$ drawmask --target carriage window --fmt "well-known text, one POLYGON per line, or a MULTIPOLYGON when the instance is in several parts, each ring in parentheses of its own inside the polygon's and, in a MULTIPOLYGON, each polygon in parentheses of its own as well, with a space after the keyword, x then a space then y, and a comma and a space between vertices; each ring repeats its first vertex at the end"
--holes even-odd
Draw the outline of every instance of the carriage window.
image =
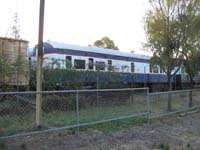
POLYGON ((131 72, 135 72, 135 66, 133 62, 131 64, 131 72))
POLYGON ((85 69, 85 60, 81 60, 75 59, 74 61, 74 65, 75 69, 85 69))
POLYGON ((158 67, 157 65, 153 65, 152 68, 153 73, 158 73, 159 72, 158 67))
POLYGON ((89 58, 89 62, 88 66, 90 70, 93 70, 94 66, 93 62, 94 64, 94 62, 93 58, 89 58))
POLYGON ((153 67, 152 66, 154 65, 150 64, 150 73, 153 73, 153 67))
POLYGON ((186 73, 186 69, 183 65, 181 68, 181 74, 185 74, 186 73))
POLYGON ((105 62, 102 62, 96 61, 96 70, 105 70, 105 62))
POLYGON ((111 71, 112 69, 112 60, 108 60, 108 71, 111 71))
POLYGON ((71 66, 72 57, 70 56, 66 56, 66 69, 71 69, 71 68, 72 64, 71 66))
POLYGON ((160 73, 163 73, 164 72, 162 68, 160 68, 160 73))

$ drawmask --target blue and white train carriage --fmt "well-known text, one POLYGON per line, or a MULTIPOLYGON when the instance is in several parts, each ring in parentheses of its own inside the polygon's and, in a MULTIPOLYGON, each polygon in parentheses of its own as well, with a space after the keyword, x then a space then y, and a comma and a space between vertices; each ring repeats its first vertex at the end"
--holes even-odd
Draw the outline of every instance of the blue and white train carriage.
MULTIPOLYGON (((149 62, 150 56, 143 55, 131 53, 123 52, 116 50, 106 49, 94 47, 84 46, 80 46, 76 45, 66 44, 50 41, 44 43, 44 66, 50 65, 51 67, 56 68, 67 68, 69 67, 80 70, 85 70, 98 71, 96 70, 104 71, 125 72, 145 73, 149 73, 149 69, 150 67, 149 62), (58 63, 53 63, 56 59, 58 63)), ((36 52, 37 54, 36 47, 33 52, 33 57, 37 55, 36 52)))
MULTIPOLYGON (((166 76, 159 67, 154 68, 150 68, 150 56, 132 53, 118 51, 118 50, 105 49, 101 48, 85 46, 81 46, 61 43, 50 41, 44 42, 44 66, 54 68, 73 69, 85 71, 90 71, 111 72, 115 72, 123 74, 122 77, 122 82, 131 83, 167 83, 167 78, 166 76)), ((33 51, 32 59, 36 59, 37 53, 36 47, 33 51)))

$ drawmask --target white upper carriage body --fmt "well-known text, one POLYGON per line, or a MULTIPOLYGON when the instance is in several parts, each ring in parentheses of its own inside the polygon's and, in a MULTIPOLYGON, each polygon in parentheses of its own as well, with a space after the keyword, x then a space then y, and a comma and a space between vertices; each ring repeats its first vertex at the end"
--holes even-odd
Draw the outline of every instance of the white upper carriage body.
POLYGON ((144 55, 132 53, 124 52, 118 50, 114 50, 94 47, 87 46, 83 46, 67 44, 50 41, 45 42, 45 43, 50 45, 51 49, 50 53, 47 47, 43 56, 44 60, 44 66, 50 66, 53 68, 63 68, 63 69, 67 68, 67 63, 70 63, 71 68, 73 68, 77 70, 103 71, 124 72, 131 73, 163 73, 158 66, 155 72, 152 68, 150 72, 150 66, 149 61, 151 57, 151 56, 144 55), (72 52, 68 53, 69 49, 72 52), (52 49, 56 49, 53 52, 52 49), (101 65, 103 67, 98 67, 101 65))

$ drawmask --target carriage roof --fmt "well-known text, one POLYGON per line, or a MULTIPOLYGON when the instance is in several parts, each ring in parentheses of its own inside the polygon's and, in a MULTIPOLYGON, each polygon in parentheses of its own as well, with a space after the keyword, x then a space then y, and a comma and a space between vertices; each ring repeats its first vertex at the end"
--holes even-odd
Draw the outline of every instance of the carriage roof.
POLYGON ((150 58, 150 56, 144 55, 133 53, 123 52, 119 50, 106 49, 102 48, 87 46, 82 46, 78 45, 68 44, 57 42, 52 41, 48 41, 43 44, 47 46, 45 47, 48 47, 60 49, 68 49, 78 51, 92 52, 96 53, 112 55, 128 57, 132 57, 137 58, 149 60, 150 58))

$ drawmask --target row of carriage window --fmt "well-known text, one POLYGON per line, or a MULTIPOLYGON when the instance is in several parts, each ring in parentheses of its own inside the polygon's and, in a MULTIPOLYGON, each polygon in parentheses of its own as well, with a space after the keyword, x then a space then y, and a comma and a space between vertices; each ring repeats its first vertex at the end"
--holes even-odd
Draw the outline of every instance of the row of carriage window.
MULTIPOLYGON (((88 65, 88 69, 93 71, 95 66, 96 70, 103 71, 106 69, 107 66, 108 71, 114 71, 115 68, 114 68, 112 64, 112 60, 107 60, 107 64, 106 66, 105 62, 99 61, 95 61, 95 62, 94 64, 94 60, 93 58, 89 58, 88 61, 89 62, 88 65)), ((78 59, 74 59, 74 68, 77 69, 86 69, 86 61, 84 60, 78 59)), ((70 56, 66 56, 66 69, 71 69, 72 67, 72 57, 70 56)), ((161 70, 159 70, 158 66, 154 66, 150 65, 150 72, 153 73, 163 73, 163 71, 161 70)), ((135 72, 135 66, 134 62, 131 62, 131 72, 135 72)), ((124 66, 122 67, 126 67, 128 66, 124 66)), ((122 69, 123 71, 123 68, 122 69)))
MULTIPOLYGON (((96 70, 100 70, 102 71, 106 69, 107 66, 108 71, 114 71, 114 68, 112 64, 112 60, 107 60, 107 64, 104 63, 106 62, 100 61, 95 61, 95 62, 94 64, 94 60, 93 58, 89 58, 88 61, 89 62, 88 65, 88 69, 90 70, 94 70, 94 66, 96 70)), ((78 59, 74 59, 74 68, 77 69, 86 69, 86 61, 84 60, 78 59)), ((71 69, 72 67, 72 57, 70 56, 66 56, 66 67, 67 69, 71 69)), ((134 72, 135 67, 133 61, 131 64, 131 72, 134 72)))

